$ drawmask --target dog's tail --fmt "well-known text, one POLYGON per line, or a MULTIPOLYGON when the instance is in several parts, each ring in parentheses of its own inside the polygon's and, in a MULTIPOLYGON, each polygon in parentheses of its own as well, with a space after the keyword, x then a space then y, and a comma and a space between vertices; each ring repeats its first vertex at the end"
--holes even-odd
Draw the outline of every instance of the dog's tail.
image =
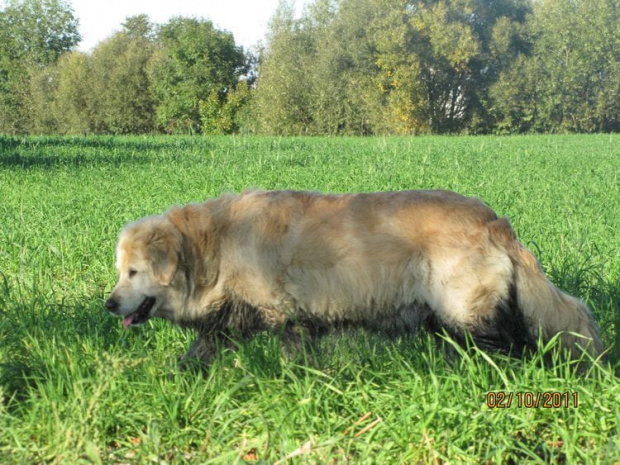
POLYGON ((559 333, 561 346, 569 349, 573 358, 579 358, 585 350, 594 357, 598 356, 603 349, 596 324, 589 309, 584 302, 561 291, 546 277, 536 257, 517 240, 513 230, 506 218, 501 218, 489 224, 491 240, 506 250, 513 264, 514 270, 514 283, 516 290, 517 306, 523 314, 533 336, 542 336, 543 341, 548 341, 559 333))

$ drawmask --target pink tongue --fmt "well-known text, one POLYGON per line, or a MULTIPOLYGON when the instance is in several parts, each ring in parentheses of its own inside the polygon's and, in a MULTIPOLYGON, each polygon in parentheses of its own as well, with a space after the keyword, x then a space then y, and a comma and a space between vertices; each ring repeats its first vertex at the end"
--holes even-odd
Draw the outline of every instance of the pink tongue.
POLYGON ((124 328, 128 328, 132 323, 136 315, 135 314, 131 314, 124 318, 122 323, 124 328))

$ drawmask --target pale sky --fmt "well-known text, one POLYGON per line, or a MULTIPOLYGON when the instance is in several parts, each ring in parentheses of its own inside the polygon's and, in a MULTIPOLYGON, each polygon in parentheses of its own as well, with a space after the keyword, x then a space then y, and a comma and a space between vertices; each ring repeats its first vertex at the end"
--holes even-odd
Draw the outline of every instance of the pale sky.
MULTIPOLYGON (((102 40, 119 30, 126 17, 146 13, 152 22, 161 24, 166 22, 174 15, 200 17, 211 20, 217 28, 232 32, 236 43, 246 48, 256 45, 260 41, 264 41, 269 21, 277 8, 278 0, 104 0, 69 0, 73 7, 75 16, 79 19, 80 31, 82 38, 79 49, 85 51, 89 51, 102 40)), ((295 4, 298 15, 310 0, 296 0, 295 4)))

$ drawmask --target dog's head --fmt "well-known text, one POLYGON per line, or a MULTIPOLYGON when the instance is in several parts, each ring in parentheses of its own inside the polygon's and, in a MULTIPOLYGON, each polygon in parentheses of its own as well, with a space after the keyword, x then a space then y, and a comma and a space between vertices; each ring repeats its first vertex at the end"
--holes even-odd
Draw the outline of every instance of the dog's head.
POLYGON ((118 281, 105 305, 110 312, 123 317, 123 327, 144 323, 153 316, 170 318, 177 286, 174 285, 182 254, 182 234, 164 217, 150 217, 129 225, 121 233, 117 247, 116 266, 118 273, 118 281))

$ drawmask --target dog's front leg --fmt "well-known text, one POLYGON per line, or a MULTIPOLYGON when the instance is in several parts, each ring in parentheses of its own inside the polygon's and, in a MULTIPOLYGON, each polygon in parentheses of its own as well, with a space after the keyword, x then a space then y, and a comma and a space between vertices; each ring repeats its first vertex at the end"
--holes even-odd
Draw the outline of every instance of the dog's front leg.
POLYGON ((180 358, 180 364, 183 369, 197 362, 201 364, 205 364, 207 365, 211 363, 215 357, 217 350, 217 346, 215 334, 199 332, 198 336, 186 354, 180 358))
POLYGON ((324 332, 321 328, 315 327, 311 325, 297 324, 289 321, 283 329, 282 336, 282 354, 290 360, 304 362, 314 362, 319 350, 319 341, 324 332))
POLYGON ((180 362, 183 367, 197 362, 203 365, 209 365, 215 358, 219 350, 224 349, 228 349, 234 351, 238 350, 238 342, 234 336, 239 334, 229 330, 214 332, 198 332, 198 336, 186 354, 181 357, 180 362))

